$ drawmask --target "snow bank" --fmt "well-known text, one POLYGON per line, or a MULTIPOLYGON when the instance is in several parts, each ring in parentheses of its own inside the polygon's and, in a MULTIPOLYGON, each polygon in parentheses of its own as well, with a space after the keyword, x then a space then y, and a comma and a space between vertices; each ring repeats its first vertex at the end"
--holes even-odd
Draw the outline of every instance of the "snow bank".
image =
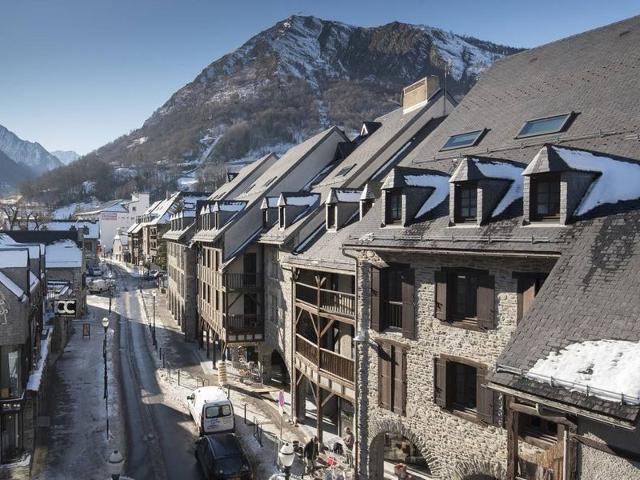
POLYGON ((52 334, 50 330, 47 330, 45 338, 40 341, 40 351, 38 361, 35 369, 30 374, 27 385, 27 390, 36 392, 39 391, 43 372, 47 361, 52 334))
POLYGON ((537 381, 562 386, 571 390, 580 392, 606 400, 611 401, 640 404, 640 342, 633 342, 617 340, 604 339, 596 341, 588 341, 571 344, 558 352, 552 352, 544 359, 538 360, 534 366, 525 376, 537 381))
POLYGON ((405 182, 408 186, 421 187, 432 187, 434 190, 425 202, 416 213, 415 218, 419 218, 435 208, 443 202, 449 196, 449 177, 442 175, 428 175, 405 175, 405 182))
POLYGON ((576 170, 598 172, 602 175, 594 180, 573 215, 581 216, 600 205, 605 204, 612 204, 622 201, 632 200, 640 198, 640 164, 618 160, 605 156, 596 155, 591 152, 552 147, 570 167, 576 170))
POLYGON ((511 185, 509 189, 498 204, 492 213, 492 217, 498 216, 510 205, 516 200, 523 197, 524 180, 522 176, 524 169, 509 163, 503 162, 481 162, 473 159, 475 164, 483 175, 490 178, 506 179, 512 181, 511 185))

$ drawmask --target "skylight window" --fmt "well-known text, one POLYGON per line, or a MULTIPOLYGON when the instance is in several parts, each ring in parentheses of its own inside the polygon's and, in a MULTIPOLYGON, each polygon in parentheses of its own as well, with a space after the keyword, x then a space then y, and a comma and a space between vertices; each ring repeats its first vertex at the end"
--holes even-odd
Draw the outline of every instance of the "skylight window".
POLYGON ((338 172, 337 176, 343 176, 347 174, 348 172, 352 170, 355 165, 356 164, 352 164, 352 165, 345 167, 338 172))
POLYGON ((263 186, 266 187, 270 185, 277 177, 273 177, 271 178, 264 183, 263 186))
POLYGON ((446 143, 440 150, 446 150, 455 149, 473 146, 477 144, 481 137, 485 133, 485 129, 473 131, 455 135, 450 136, 446 143))
POLYGON ((572 117, 573 113, 570 113, 561 115, 530 120, 525 123, 515 138, 521 138, 540 135, 555 133, 563 131, 572 117))

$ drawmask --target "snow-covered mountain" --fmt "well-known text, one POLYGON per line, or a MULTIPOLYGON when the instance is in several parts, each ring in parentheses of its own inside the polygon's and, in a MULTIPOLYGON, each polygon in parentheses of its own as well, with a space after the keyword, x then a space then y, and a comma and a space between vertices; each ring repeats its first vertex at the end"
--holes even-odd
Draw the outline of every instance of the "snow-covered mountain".
POLYGON ((62 165, 61 161, 49 152, 37 142, 32 142, 20 139, 17 135, 12 132, 0 124, 0 150, 16 163, 21 164, 27 167, 33 172, 38 175, 56 168, 62 165))
MULTIPOLYGON (((179 90, 138 129, 81 158, 83 175, 82 181, 96 181, 96 196, 102 191, 111 195, 126 196, 133 188, 164 191, 187 173, 193 178, 204 180, 200 187, 209 187, 213 178, 221 176, 223 163, 250 161, 269 151, 281 152, 330 124, 337 124, 350 133, 358 129, 362 120, 370 120, 397 107, 402 87, 430 74, 444 78, 445 68, 449 71, 447 89, 455 96, 462 97, 476 81, 477 75, 501 57, 519 51, 513 48, 451 33, 432 27, 395 22, 377 27, 359 27, 312 17, 292 16, 253 37, 239 48, 208 65, 193 81, 179 90), (112 172, 125 167, 137 172, 137 177, 110 176, 98 178, 89 167, 96 162, 109 166, 112 172)), ((45 176, 30 191, 64 192, 66 202, 79 200, 68 196, 82 189, 68 186, 73 164, 45 176)))
POLYGON ((80 155, 74 151, 61 151, 52 151, 51 154, 58 158, 64 165, 66 165, 80 158, 80 155))

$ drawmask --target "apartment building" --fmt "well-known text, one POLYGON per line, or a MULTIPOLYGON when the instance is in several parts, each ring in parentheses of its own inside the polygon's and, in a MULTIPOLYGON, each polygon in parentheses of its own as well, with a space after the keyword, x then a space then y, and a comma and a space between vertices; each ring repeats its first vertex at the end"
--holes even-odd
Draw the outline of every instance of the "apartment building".
POLYGON ((339 240, 357 267, 355 300, 357 465, 363 478, 383 478, 385 469, 400 461, 416 473, 444 479, 532 479, 640 478, 637 435, 638 392, 630 385, 637 369, 629 363, 638 344, 636 287, 640 184, 631 180, 640 171, 637 112, 631 99, 640 98, 640 85, 636 80, 639 16, 505 58, 486 71, 457 108, 386 177, 365 216, 314 254, 325 265, 339 240), (616 374, 618 382, 603 379, 616 374))

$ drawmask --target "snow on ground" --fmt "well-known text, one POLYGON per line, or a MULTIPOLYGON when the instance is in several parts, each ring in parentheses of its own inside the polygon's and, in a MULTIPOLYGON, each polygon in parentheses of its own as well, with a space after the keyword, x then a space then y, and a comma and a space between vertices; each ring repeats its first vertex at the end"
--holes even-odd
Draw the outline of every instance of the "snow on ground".
POLYGON ((510 205, 516 200, 523 197, 524 180, 522 174, 524 169, 516 166, 510 163, 494 161, 496 162, 479 161, 475 159, 473 161, 483 175, 489 178, 494 178, 510 180, 512 182, 508 190, 505 194, 492 213, 492 217, 498 216, 510 205))
POLYGON ((148 137, 144 136, 142 137, 141 137, 132 141, 127 147, 129 149, 143 144, 147 142, 148 141, 148 137))
POLYGON ((604 339, 571 344, 558 352, 551 352, 546 358, 538 360, 525 376, 538 381, 563 386, 573 391, 579 391, 606 400, 619 402, 624 394, 625 403, 640 404, 640 343, 617 340, 604 339))
POLYGON ((39 391, 40 386, 45 363, 47 362, 52 334, 52 330, 47 329, 46 336, 40 342, 40 348, 39 355, 36 367, 30 374, 27 385, 27 389, 35 392, 39 391))

